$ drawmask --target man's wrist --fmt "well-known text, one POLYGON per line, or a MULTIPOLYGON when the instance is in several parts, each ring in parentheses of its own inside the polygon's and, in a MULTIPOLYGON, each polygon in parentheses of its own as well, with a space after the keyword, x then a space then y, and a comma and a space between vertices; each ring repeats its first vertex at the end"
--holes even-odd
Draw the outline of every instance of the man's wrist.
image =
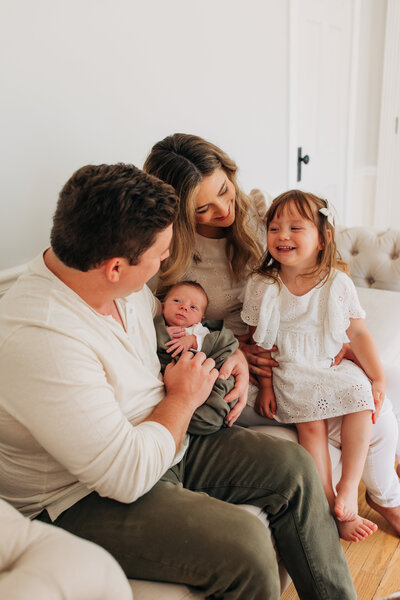
POLYGON ((193 397, 191 398, 184 392, 168 390, 162 402, 167 405, 172 407, 173 406, 178 408, 182 411, 186 411, 192 414, 199 404, 195 402, 193 397))

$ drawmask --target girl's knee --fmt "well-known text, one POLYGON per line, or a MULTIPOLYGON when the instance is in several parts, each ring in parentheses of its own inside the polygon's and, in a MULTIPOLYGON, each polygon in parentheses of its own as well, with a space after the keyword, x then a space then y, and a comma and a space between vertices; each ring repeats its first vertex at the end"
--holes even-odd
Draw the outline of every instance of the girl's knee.
POLYGON ((296 425, 298 432, 299 436, 302 435, 314 436, 318 437, 327 436, 327 427, 325 421, 314 421, 310 422, 306 422, 300 423, 296 425))

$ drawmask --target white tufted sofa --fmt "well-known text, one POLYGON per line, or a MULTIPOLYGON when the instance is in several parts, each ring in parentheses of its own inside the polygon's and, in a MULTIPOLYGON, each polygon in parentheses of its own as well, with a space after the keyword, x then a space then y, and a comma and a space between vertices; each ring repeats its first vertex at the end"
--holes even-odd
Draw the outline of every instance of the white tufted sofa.
MULTIPOLYGON (((350 266, 351 276, 357 287, 362 305, 367 313, 366 322, 376 342, 383 361, 387 364, 397 365, 400 371, 400 231, 396 230, 379 231, 362 227, 358 228, 337 228, 337 245, 342 257, 350 266)), ((187 586, 137 580, 131 580, 131 586, 136 600, 204 600, 204 596, 189 590, 187 586)), ((296 433, 291 429, 279 426, 260 426, 252 428, 269 434, 297 441, 296 433)), ((336 482, 340 474, 340 450, 330 444, 330 451, 333 467, 333 477, 336 482)), ((284 567, 280 564, 281 585, 282 591, 286 588, 290 581, 284 567)), ((267 526, 267 522, 260 511, 253 507, 244 507, 245 510, 250 510, 259 516, 267 526)))

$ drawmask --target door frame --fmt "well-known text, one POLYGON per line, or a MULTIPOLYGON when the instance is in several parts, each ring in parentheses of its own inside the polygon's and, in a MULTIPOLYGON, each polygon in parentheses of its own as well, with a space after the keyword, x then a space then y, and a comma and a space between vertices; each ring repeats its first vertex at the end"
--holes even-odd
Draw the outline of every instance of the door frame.
POLYGON ((376 193, 374 211, 374 225, 378 228, 398 227, 396 222, 393 226, 392 206, 393 198, 397 199, 398 191, 396 187, 395 172, 397 174, 399 153, 396 136, 400 134, 399 112, 400 108, 400 80, 398 73, 400 58, 400 42, 399 38, 400 24, 400 5, 398 1, 388 0, 386 21, 384 61, 382 87, 378 156, 376 193))
MULTIPOLYGON (((353 191, 354 171, 354 155, 356 120, 357 92, 357 79, 359 52, 359 44, 361 9, 361 0, 350 0, 352 4, 352 40, 349 88, 348 110, 345 167, 344 178, 344 222, 339 225, 349 225, 350 205, 353 191)), ((296 49, 298 44, 297 14, 301 7, 299 0, 289 0, 288 29, 288 88, 289 92, 288 109, 288 144, 287 185, 288 189, 297 187, 296 177, 297 169, 297 129, 298 117, 296 103, 296 84, 298 69, 298 65, 296 49)))

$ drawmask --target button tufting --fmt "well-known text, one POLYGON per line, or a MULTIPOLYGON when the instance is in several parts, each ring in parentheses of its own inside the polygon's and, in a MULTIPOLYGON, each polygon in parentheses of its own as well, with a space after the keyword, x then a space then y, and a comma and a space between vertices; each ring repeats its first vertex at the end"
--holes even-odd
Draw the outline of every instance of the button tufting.
POLYGON ((367 281, 370 286, 371 286, 375 283, 375 279, 371 276, 367 278, 367 281))
POLYGON ((391 254, 390 258, 393 260, 397 260, 400 256, 400 253, 395 251, 391 254))
POLYGON ((352 256, 356 256, 360 253, 359 252, 357 249, 353 248, 350 253, 352 256))

